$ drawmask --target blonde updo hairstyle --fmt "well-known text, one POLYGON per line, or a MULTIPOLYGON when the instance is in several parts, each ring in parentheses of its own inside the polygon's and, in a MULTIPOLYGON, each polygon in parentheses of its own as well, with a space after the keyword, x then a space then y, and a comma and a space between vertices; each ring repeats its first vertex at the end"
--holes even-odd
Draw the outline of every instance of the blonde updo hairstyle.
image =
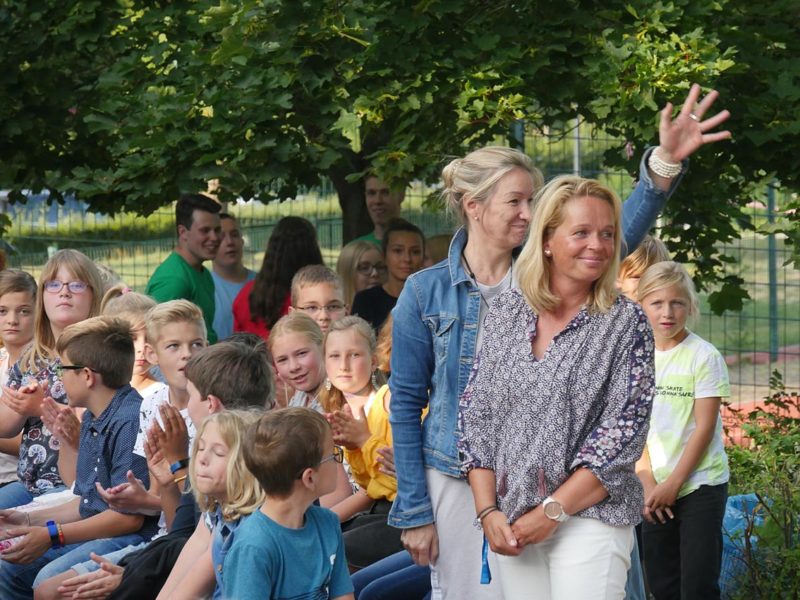
POLYGON ((662 261, 651 266, 641 275, 637 292, 637 297, 640 303, 644 301, 648 295, 663 289, 674 286, 678 286, 688 301, 688 314, 692 321, 696 321, 699 311, 698 299, 693 281, 682 264, 672 261, 662 261))
POLYGON ((550 290, 552 261, 544 255, 544 244, 566 217, 564 208, 570 200, 592 197, 605 201, 612 207, 614 228, 614 245, 610 263, 604 273, 593 283, 588 302, 590 310, 597 312, 607 312, 617 299, 616 279, 620 261, 621 237, 621 203, 617 195, 609 188, 598 181, 570 175, 554 178, 544 187, 536 198, 530 233, 516 264, 520 289, 530 306, 538 313, 550 311, 558 307, 562 300, 550 290))
POLYGON ((481 203, 486 202, 494 193, 497 183, 513 169, 522 169, 531 176, 535 193, 543 184, 543 175, 533 164, 530 158, 519 150, 498 146, 489 146, 474 151, 461 158, 453 159, 442 171, 442 179, 444 186, 441 195, 449 212, 456 215, 462 224, 469 230, 469 221, 464 209, 464 200, 469 198, 481 203))

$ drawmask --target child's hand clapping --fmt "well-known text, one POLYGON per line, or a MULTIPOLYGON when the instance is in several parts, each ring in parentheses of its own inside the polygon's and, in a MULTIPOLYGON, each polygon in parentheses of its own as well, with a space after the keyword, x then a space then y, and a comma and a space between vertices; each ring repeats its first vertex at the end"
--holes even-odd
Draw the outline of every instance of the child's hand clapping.
POLYGON ((170 464, 188 458, 188 431, 183 417, 176 408, 168 404, 162 404, 159 408, 163 423, 163 427, 159 426, 157 420, 153 422, 147 437, 153 436, 157 440, 158 446, 165 460, 170 464))
POLYGON ((42 402, 45 396, 45 388, 37 382, 33 381, 16 389, 6 386, 3 387, 3 392, 0 398, 0 402, 21 416, 30 417, 40 416, 42 409, 42 402))
POLYGON ((349 449, 359 449, 370 439, 370 432, 365 413, 364 408, 360 407, 358 419, 354 417, 349 405, 345 404, 342 409, 325 415, 332 427, 334 443, 345 447, 349 449))
POLYGON ((77 452, 79 444, 80 432, 80 422, 73 409, 68 406, 56 403, 50 396, 43 398, 42 405, 42 413, 41 418, 45 425, 62 446, 68 446, 77 452))
POLYGON ((134 476, 133 472, 129 470, 127 474, 128 483, 124 483, 108 488, 103 488, 99 482, 95 482, 96 489, 101 498, 106 502, 111 509, 116 510, 145 513, 143 514, 158 514, 161 510, 148 510, 146 507, 150 499, 150 494, 141 481, 134 476))

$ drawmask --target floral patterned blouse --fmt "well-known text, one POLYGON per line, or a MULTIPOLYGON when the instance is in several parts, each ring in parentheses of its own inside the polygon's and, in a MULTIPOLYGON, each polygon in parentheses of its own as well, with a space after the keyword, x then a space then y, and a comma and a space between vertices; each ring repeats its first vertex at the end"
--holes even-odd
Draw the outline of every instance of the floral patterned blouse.
POLYGON ((620 296, 608 312, 597 313, 582 309, 552 341, 540 361, 533 356, 532 342, 536 335, 537 317, 519 290, 512 289, 497 297, 486 318, 484 343, 460 402, 459 443, 465 471, 480 467, 496 471, 498 506, 512 523, 552 494, 579 467, 589 468, 610 494, 605 500, 578 513, 580 517, 595 518, 613 526, 632 525, 640 521, 644 493, 633 468, 645 446, 654 391, 654 352, 652 331, 640 306, 620 296))
MULTIPOLYGON (((59 443, 45 426, 40 417, 31 417, 26 420, 23 428, 17 472, 19 480, 32 495, 36 496, 60 486, 65 486, 58 472, 59 443)), ((60 362, 57 357, 43 365, 41 369, 35 372, 22 372, 19 363, 14 364, 9 373, 8 386, 14 389, 18 389, 37 380, 44 388, 45 393, 61 404, 68 403, 62 380, 56 375, 55 368, 60 362)))

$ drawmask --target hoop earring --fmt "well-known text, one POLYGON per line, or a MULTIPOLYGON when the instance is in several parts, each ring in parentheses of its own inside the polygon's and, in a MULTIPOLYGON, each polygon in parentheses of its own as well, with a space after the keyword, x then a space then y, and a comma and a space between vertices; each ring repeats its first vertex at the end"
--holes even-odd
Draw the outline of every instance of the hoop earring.
POLYGON ((332 384, 329 378, 326 377, 325 383, 324 386, 326 390, 326 391, 330 391, 332 387, 332 384))

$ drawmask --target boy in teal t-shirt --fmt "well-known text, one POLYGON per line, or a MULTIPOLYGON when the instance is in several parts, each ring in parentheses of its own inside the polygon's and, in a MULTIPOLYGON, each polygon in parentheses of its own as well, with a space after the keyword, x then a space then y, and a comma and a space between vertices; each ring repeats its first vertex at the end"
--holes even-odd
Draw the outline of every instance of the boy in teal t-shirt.
POLYGON ((322 415, 308 408, 287 408, 279 411, 267 413, 256 423, 249 427, 243 447, 245 463, 261 485, 266 495, 265 504, 237 529, 237 536, 224 561, 224 597, 230 600, 248 600, 252 598, 327 600, 350 600, 354 598, 338 517, 330 510, 313 505, 313 501, 335 489, 337 476, 336 462, 342 463, 343 449, 334 446, 330 427, 322 415))

